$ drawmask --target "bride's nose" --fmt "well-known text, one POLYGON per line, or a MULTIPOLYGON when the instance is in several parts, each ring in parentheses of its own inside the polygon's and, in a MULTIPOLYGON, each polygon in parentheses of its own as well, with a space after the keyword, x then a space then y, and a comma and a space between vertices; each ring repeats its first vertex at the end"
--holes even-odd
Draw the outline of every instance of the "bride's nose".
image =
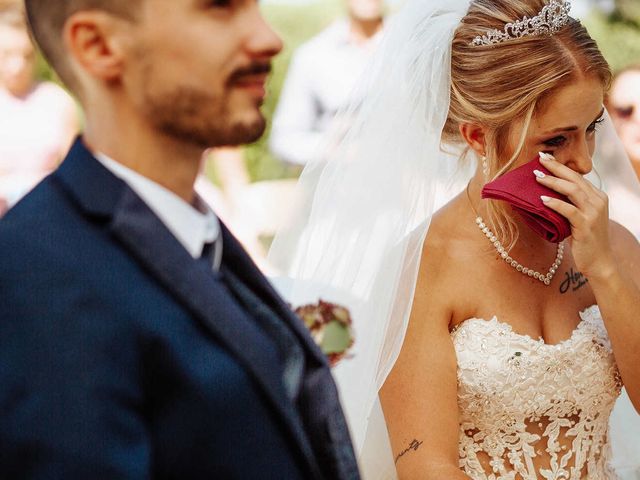
POLYGON ((567 157, 563 163, 570 168, 582 175, 586 175, 592 171, 593 167, 593 163, 592 158, 593 150, 588 142, 582 142, 581 146, 567 153, 567 157))

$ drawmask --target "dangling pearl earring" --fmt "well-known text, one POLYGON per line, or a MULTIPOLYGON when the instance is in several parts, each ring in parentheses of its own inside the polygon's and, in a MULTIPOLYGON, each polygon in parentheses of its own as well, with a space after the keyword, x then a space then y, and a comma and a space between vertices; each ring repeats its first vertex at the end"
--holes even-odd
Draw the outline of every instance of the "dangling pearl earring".
POLYGON ((490 172, 489 170, 489 166, 488 162, 487 157, 483 155, 481 159, 482 169, 485 178, 488 182, 490 172))

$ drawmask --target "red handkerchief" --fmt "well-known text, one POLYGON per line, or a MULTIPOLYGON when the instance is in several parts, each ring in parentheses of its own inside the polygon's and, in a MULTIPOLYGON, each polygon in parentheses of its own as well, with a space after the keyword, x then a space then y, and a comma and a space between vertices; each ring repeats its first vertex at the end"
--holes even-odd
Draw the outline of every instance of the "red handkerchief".
POLYGON ((565 217, 545 206, 540 197, 543 195, 559 199, 570 203, 567 197, 544 186, 537 182, 534 170, 538 170, 548 175, 552 175, 540 162, 538 156, 534 160, 505 174, 492 182, 485 185, 482 191, 482 198, 488 198, 505 201, 511 205, 514 211, 521 215, 528 226, 541 236, 550 242, 558 243, 571 235, 570 223, 565 217))

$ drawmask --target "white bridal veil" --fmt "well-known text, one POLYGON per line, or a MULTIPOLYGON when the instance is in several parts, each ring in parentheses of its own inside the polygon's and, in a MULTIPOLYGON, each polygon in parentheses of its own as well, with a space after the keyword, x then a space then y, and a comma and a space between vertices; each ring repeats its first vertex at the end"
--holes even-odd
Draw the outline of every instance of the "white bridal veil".
MULTIPOLYGON (((409 318, 423 243, 433 212, 463 188, 472 171, 459 162, 463 150, 461 146, 441 145, 441 135, 449 110, 451 42, 456 28, 468 10, 471 0, 409 0, 389 22, 382 42, 358 86, 365 91, 352 97, 365 100, 341 113, 331 140, 325 147, 323 156, 305 168, 297 188, 297 203, 291 223, 277 234, 269 255, 270 262, 283 276, 275 281, 284 297, 295 306, 321 299, 345 304, 351 311, 356 339, 353 354, 334 369, 355 445, 366 479, 395 478, 395 470, 377 394, 399 354, 409 318)), ((610 169, 613 175, 625 181, 640 205, 640 188, 627 181, 633 174, 631 167, 617 164, 610 169)), ((612 130, 611 122, 607 120, 604 130, 612 130)))
POLYGON ((440 150, 440 137, 449 109, 451 39, 457 26, 469 8, 469 0, 419 0, 408 2, 390 21, 382 42, 359 87, 366 90, 366 95, 353 95, 366 100, 340 115, 341 123, 349 125, 342 132, 339 126, 322 159, 307 166, 299 181, 299 204, 290 229, 276 235, 269 259, 292 282, 283 295, 294 305, 321 298, 345 304, 351 310, 356 338, 352 357, 341 362, 335 371, 357 452, 362 451, 371 412, 377 400, 377 394, 399 353, 410 311, 423 240, 439 195, 443 197, 458 166, 458 153, 440 150))

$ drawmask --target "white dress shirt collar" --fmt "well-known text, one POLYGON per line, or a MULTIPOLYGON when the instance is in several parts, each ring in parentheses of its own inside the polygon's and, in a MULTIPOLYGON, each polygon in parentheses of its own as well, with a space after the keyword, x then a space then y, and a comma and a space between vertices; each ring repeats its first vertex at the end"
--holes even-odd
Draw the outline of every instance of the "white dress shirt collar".
POLYGON ((196 196, 196 200, 201 211, 194 207, 172 192, 167 189, 103 154, 98 152, 94 156, 98 161, 116 176, 124 181, 149 207, 183 246, 194 259, 200 257, 204 244, 215 241, 221 233, 219 220, 206 203, 196 196))

